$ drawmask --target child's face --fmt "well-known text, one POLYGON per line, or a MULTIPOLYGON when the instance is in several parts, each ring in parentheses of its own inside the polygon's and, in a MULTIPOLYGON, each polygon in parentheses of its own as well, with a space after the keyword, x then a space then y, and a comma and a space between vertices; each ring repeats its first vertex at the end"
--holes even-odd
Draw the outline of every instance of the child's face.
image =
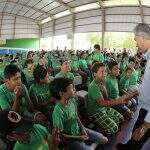
POLYGON ((71 71, 71 68, 68 62, 64 62, 61 67, 61 70, 65 72, 67 72, 71 71))
POLYGON ((97 70, 97 75, 96 75, 100 80, 104 80, 106 76, 106 68, 104 67, 100 67, 98 71, 97 70))
POLYGON ((111 73, 112 75, 117 77, 118 75, 119 77, 120 70, 118 66, 119 65, 117 65, 113 67, 111 71, 111 73))
POLYGON ((9 85, 11 89, 15 90, 17 86, 21 86, 22 82, 21 81, 21 75, 18 71, 16 74, 8 79, 7 78, 8 85, 9 85))
POLYGON ((75 85, 71 84, 66 88, 66 92, 64 93, 65 95, 65 97, 70 98, 74 96, 76 91, 74 86, 75 85))
POLYGON ((33 64, 34 63, 30 63, 26 66, 29 68, 32 68, 33 64))
POLYGON ((128 71, 127 69, 127 74, 126 74, 129 79, 132 75, 132 70, 130 68, 128 71))
POLYGON ((134 62, 130 62, 128 66, 132 68, 136 67, 135 66, 135 63, 134 62))

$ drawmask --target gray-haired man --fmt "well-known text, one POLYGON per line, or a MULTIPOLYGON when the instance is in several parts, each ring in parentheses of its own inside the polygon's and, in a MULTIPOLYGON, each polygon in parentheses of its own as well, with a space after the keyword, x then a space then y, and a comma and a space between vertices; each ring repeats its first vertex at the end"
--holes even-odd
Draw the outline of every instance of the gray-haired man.
MULTIPOLYGON (((126 144, 118 144, 117 147, 118 150, 129 150, 133 149, 137 150, 141 150, 145 142, 149 139, 150 135, 150 94, 150 28, 147 24, 141 23, 137 25, 134 30, 135 38, 136 44, 137 42, 137 47, 138 47, 140 52, 144 54, 147 60, 147 63, 145 71, 143 80, 139 90, 139 107, 141 107, 139 113, 139 115, 134 127, 132 137, 126 144)), ((150 149, 150 144, 149 147, 150 149)))

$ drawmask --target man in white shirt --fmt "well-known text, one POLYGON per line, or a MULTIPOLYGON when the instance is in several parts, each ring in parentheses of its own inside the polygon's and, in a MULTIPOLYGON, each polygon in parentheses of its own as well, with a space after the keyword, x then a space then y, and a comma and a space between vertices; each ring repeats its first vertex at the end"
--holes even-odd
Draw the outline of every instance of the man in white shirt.
MULTIPOLYGON (((137 42, 137 47, 139 48, 140 52, 144 54, 147 61, 146 67, 143 80, 139 90, 139 99, 138 97, 140 110, 139 112, 139 115, 134 127, 132 137, 126 144, 118 144, 117 147, 118 150, 141 150, 145 142, 149 139, 150 135, 150 28, 147 24, 141 23, 137 25, 134 30, 135 38, 136 44, 137 42)), ((150 145, 149 148, 150 150, 150 145)))

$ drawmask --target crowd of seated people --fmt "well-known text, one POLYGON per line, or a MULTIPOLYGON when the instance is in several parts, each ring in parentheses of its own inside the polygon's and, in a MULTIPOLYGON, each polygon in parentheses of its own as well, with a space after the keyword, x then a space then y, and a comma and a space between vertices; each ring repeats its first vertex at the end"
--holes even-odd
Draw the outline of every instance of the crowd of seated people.
POLYGON ((96 44, 92 53, 88 51, 49 51, 51 52, 43 51, 35 52, 31 51, 27 53, 20 53, 13 55, 6 54, 0 58, 0 138, 5 144, 7 150, 49 150, 63 149, 76 150, 90 150, 94 142, 96 148, 105 148, 105 146, 109 140, 109 136, 117 134, 120 130, 124 120, 133 119, 138 103, 136 96, 138 95, 137 89, 142 80, 145 68, 146 61, 142 55, 138 54, 131 56, 125 51, 122 53, 111 53, 107 51, 101 51, 100 45, 96 44), (78 114, 82 108, 78 107, 78 103, 76 91, 81 90, 87 91, 88 95, 87 96, 84 114, 78 114), (85 114, 97 128, 88 129, 88 123, 82 122, 84 118, 85 114), (82 80, 82 83, 79 88, 74 85, 75 76, 80 76, 82 80), (49 80, 51 76, 54 80, 49 80))

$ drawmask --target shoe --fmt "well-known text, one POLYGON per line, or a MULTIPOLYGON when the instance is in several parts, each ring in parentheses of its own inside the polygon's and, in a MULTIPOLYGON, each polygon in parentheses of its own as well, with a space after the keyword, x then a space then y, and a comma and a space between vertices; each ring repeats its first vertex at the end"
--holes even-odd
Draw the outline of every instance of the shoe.
POLYGON ((128 148, 126 144, 118 143, 116 146, 116 150, 128 150, 128 148))

